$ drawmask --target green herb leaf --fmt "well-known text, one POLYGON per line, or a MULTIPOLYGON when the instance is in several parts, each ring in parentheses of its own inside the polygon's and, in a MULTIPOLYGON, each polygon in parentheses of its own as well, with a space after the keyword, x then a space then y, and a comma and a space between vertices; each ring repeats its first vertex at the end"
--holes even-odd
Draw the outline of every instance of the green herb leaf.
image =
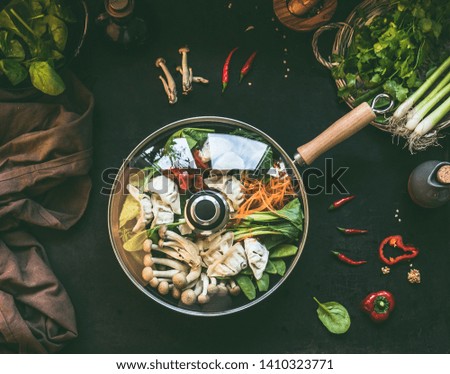
POLYGON ((25 52, 22 46, 18 40, 14 39, 12 34, 5 30, 0 31, 0 51, 8 58, 12 58, 22 61, 25 57, 25 52))
POLYGON ((336 302, 332 302, 320 303, 314 296, 314 300, 315 300, 319 306, 317 310, 318 317, 323 324, 331 333, 336 334, 342 334, 348 331, 351 324, 351 320, 347 310, 344 306, 336 302))
POLYGON ((256 281, 258 288, 260 292, 264 292, 268 290, 269 288, 269 283, 270 279, 269 274, 265 273, 264 272, 262 278, 256 281))
POLYGON ((64 50, 66 45, 68 34, 68 30, 66 24, 61 20, 55 16, 49 14, 46 19, 55 44, 60 51, 64 50))
POLYGON ((65 85, 63 81, 56 71, 52 68, 48 62, 42 61, 31 63, 29 70, 31 81, 34 87, 45 93, 49 95, 55 96, 61 94, 65 89, 65 85))
POLYGON ((273 263, 276 269, 277 274, 281 276, 285 276, 284 275, 286 271, 286 265, 285 261, 280 259, 281 260, 274 260, 273 263))
POLYGON ((238 275, 235 279, 240 288, 244 295, 250 300, 251 300, 255 299, 256 295, 256 289, 250 277, 243 275, 238 275))
POLYGON ((273 249, 270 254, 270 259, 275 259, 287 257, 292 256, 296 254, 298 250, 298 247, 294 245, 288 244, 280 244, 273 249))
MULTIPOLYGON (((272 261, 268 260, 266 267, 264 271, 270 274, 277 274, 277 269, 272 261)), ((242 270, 240 273, 242 274, 242 270)))
POLYGON ((16 86, 27 78, 27 72, 25 68, 18 62, 14 60, 9 59, 0 60, 0 71, 2 71, 11 83, 12 85, 16 86))

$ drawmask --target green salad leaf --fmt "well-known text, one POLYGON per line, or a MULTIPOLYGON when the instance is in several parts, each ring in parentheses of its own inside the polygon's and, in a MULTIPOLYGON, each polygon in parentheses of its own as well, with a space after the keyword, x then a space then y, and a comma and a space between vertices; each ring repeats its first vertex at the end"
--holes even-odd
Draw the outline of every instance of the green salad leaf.
POLYGON ((34 87, 47 94, 54 96, 61 94, 65 89, 65 85, 62 79, 54 69, 48 62, 44 61, 39 61, 37 62, 32 62, 30 65, 29 72, 32 83, 34 87))
POLYGON ((268 290, 269 289, 269 285, 270 279, 269 274, 265 273, 264 272, 262 278, 256 281, 258 289, 260 292, 264 292, 268 290))
POLYGON ((385 13, 377 17, 370 17, 365 14, 360 14, 361 19, 365 17, 369 20, 355 27, 351 44, 344 55, 333 55, 332 60, 337 64, 332 70, 333 78, 345 80, 346 86, 339 89, 338 95, 346 100, 351 95, 355 100, 355 105, 365 101, 371 101, 373 97, 383 90, 391 95, 398 104, 405 100, 409 94, 422 84, 426 78, 425 74, 432 67, 439 66, 449 53, 450 31, 450 2, 442 0, 433 1, 427 0, 388 0, 385 13))
POLYGON ((296 254, 298 250, 298 246, 293 245, 289 244, 280 244, 273 249, 270 254, 270 258, 273 259, 288 257, 292 256, 296 254))
POLYGON ((278 275, 283 276, 286 272, 286 264, 284 260, 280 259, 278 260, 273 260, 273 263, 276 269, 278 275))
POLYGON ((347 310, 344 306, 334 301, 321 304, 314 296, 314 300, 315 300, 319 306, 317 310, 318 317, 323 324, 331 333, 336 334, 342 334, 348 331, 351 324, 351 320, 347 310))
POLYGON ((9 80, 12 85, 16 85, 23 81, 29 76, 34 87, 49 95, 59 95, 66 89, 63 81, 55 69, 55 62, 64 61, 64 52, 69 36, 68 23, 76 22, 69 0, 11 0, 0 12, 0 60, 3 61, 0 72, 9 80))
POLYGON ((18 61, 10 59, 0 60, 0 72, 4 73, 11 83, 12 85, 16 86, 27 78, 27 71, 18 61))
POLYGON ((245 275, 239 275, 235 277, 236 281, 244 295, 250 300, 251 300, 255 299, 256 295, 256 288, 252 281, 250 277, 245 275))
POLYGON ((200 148, 207 139, 209 133, 213 133, 216 131, 212 129, 202 128, 184 128, 171 135, 166 144, 164 148, 166 153, 170 153, 172 144, 176 138, 185 138, 190 148, 190 149, 194 148, 200 148))

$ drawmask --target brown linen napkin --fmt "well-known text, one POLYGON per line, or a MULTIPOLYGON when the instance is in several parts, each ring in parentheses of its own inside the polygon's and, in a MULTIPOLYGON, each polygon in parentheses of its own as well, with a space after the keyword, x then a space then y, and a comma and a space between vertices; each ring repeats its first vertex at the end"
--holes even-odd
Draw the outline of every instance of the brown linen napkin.
POLYGON ((66 292, 51 270, 43 246, 25 230, 31 225, 66 230, 78 221, 86 207, 91 187, 91 181, 87 175, 92 162, 92 144, 91 140, 93 99, 92 94, 70 73, 65 73, 66 93, 55 98, 37 95, 35 91, 0 92, 0 353, 10 352, 49 353, 59 351, 66 342, 76 337, 77 333, 74 309, 66 292))

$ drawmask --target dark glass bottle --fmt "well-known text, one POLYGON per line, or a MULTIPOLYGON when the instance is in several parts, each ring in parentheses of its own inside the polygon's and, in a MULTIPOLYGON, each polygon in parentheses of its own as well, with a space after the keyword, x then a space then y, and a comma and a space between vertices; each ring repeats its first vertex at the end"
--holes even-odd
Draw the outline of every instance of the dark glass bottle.
POLYGON ((421 164, 413 170, 409 178, 408 189, 411 199, 417 204, 426 208, 435 208, 443 205, 450 201, 450 162, 432 161, 428 161, 421 164))
POLYGON ((105 28, 106 35, 109 39, 118 44, 128 47, 134 44, 139 44, 145 41, 147 37, 147 28, 144 20, 134 16, 135 0, 105 0, 104 3, 106 12, 99 15, 96 21, 105 28))

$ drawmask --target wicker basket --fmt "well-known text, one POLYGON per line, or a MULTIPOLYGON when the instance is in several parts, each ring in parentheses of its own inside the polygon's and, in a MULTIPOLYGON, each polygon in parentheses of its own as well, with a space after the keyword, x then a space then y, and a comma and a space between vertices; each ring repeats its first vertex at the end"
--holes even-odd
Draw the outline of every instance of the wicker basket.
MULTIPOLYGON (((345 22, 334 23, 323 26, 316 31, 313 37, 312 42, 313 51, 316 58, 321 64, 329 69, 331 69, 339 64, 325 59, 320 53, 318 47, 318 41, 321 34, 326 31, 334 29, 338 29, 332 49, 332 54, 345 56, 348 49, 352 42, 354 30, 370 22, 376 17, 387 13, 391 7, 391 2, 388 0, 380 0, 376 1, 370 0, 366 0, 361 3, 350 13, 345 22), (362 18, 360 15, 364 15, 362 18)), ((438 138, 443 137, 441 131, 450 126, 450 120, 448 115, 434 130, 424 136, 424 142, 410 151, 424 150, 430 145, 436 145, 438 138)), ((381 130, 391 132, 386 125, 373 120, 372 124, 381 130)), ((348 106, 353 109, 355 98, 349 95, 345 100, 348 106)), ((342 88, 346 86, 346 81, 343 79, 337 79, 336 84, 338 88, 342 88)))
MULTIPOLYGON (((385 0, 374 1, 372 0, 365 0, 360 4, 350 13, 345 22, 334 23, 323 26, 316 31, 313 37, 312 42, 313 51, 316 58, 322 65, 331 70, 333 67, 339 64, 331 62, 330 59, 326 60, 320 53, 318 47, 318 42, 320 35, 324 32, 329 30, 338 29, 332 49, 332 54, 345 56, 347 51, 351 44, 354 32, 354 28, 358 28, 370 21, 375 17, 385 13, 389 10, 389 1, 385 0), (364 13, 364 18, 359 16, 364 13)), ((346 86, 346 81, 343 79, 336 79, 336 86, 340 89, 346 86)), ((388 131, 385 125, 373 120, 372 124, 381 130, 388 131)), ((344 99, 348 106, 353 109, 354 97, 350 96, 344 99)))

